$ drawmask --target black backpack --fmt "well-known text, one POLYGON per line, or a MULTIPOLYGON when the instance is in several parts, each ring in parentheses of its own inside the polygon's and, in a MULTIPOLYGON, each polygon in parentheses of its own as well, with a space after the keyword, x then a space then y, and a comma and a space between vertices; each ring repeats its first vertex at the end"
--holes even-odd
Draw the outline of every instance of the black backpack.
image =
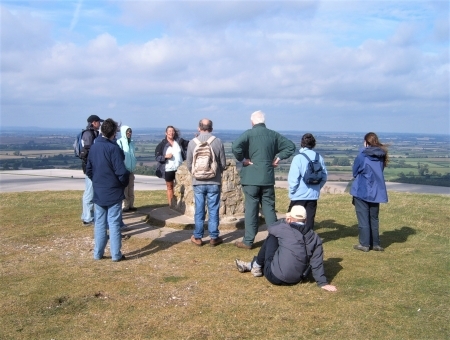
POLYGON ((303 179, 306 184, 314 185, 318 184, 322 181, 322 177, 323 169, 321 164, 319 161, 319 155, 317 152, 314 161, 310 161, 312 160, 304 153, 299 153, 302 155, 308 160, 308 162, 306 170, 303 176, 303 179))

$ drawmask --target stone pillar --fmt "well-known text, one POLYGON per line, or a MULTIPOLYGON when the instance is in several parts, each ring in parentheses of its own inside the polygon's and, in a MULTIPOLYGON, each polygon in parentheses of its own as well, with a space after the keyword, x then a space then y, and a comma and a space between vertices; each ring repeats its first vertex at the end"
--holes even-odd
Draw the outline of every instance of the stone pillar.
MULTIPOLYGON (((227 159, 227 168, 222 175, 221 200, 219 212, 219 216, 222 222, 230 221, 234 221, 242 217, 244 213, 244 198, 240 181, 239 173, 236 167, 235 161, 231 159, 227 159)), ((195 206, 191 176, 186 166, 185 161, 178 169, 176 173, 176 184, 174 188, 174 198, 171 205, 171 208, 185 215, 194 218, 195 206)))

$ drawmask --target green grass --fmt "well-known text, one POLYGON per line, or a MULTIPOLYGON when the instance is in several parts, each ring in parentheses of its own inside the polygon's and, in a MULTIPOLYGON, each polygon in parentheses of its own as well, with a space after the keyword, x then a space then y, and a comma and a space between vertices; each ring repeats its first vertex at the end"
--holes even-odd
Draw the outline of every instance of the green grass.
MULTIPOLYGON (((259 250, 245 251, 227 243, 215 248, 205 247, 199 248, 189 244, 170 244, 148 239, 132 238, 123 242, 123 252, 134 258, 117 264, 109 260, 97 261, 92 260, 92 229, 80 227, 81 192, 67 192, 1 193, 0 264, 0 339, 312 339, 446 339, 450 338, 449 317, 449 196, 389 193, 390 202, 381 207, 381 241, 387 251, 363 253, 351 249, 358 236, 355 213, 349 195, 322 195, 318 205, 316 230, 324 242, 326 274, 339 291, 331 293, 319 289, 313 281, 285 288, 274 286, 264 279, 238 273, 234 265, 234 258, 250 259, 259 250)), ((137 192, 137 206, 157 206, 165 203, 165 191, 137 192)), ((285 213, 288 203, 286 190, 277 189, 277 210, 285 213)))

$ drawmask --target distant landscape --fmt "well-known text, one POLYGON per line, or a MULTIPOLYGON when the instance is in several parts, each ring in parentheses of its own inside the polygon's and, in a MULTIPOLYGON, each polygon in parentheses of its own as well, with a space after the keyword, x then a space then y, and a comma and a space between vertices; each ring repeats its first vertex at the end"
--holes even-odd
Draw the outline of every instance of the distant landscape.
MULTIPOLYGON (((389 145, 390 164, 385 171, 386 180, 392 182, 415 184, 445 186, 450 187, 450 163, 449 156, 450 144, 448 135, 427 134, 378 133, 380 140, 389 145)), ((12 128, 2 127, 0 134, 0 170, 39 169, 65 168, 81 170, 81 161, 75 157, 72 146, 76 135, 81 129, 57 129, 12 128)), ((324 157, 329 175, 329 181, 349 181, 351 177, 351 167, 359 149, 362 145, 364 133, 326 132, 312 132, 316 138, 317 144, 315 150, 324 157)), ((154 151, 156 146, 164 137, 164 128, 158 129, 142 129, 134 128, 133 133, 133 138, 136 144, 136 154, 138 161, 137 174, 148 175, 154 175, 155 171, 154 151)), ((224 130, 214 130, 215 135, 222 139, 225 145, 227 158, 234 159, 231 150, 231 143, 244 131, 224 130)), ((276 170, 276 180, 286 180, 289 169, 291 158, 282 162, 276 170)), ((304 132, 294 131, 279 131, 285 136, 291 140, 299 147, 299 142, 304 132)), ((191 139, 196 134, 196 130, 183 130, 181 135, 186 139, 191 139)))

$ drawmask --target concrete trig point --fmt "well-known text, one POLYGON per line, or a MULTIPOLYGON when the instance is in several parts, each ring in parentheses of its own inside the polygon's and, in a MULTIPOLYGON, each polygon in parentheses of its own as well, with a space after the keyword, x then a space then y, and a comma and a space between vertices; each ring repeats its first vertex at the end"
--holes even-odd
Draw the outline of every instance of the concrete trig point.
MULTIPOLYGON (((174 188, 174 196, 170 207, 164 207, 155 209, 150 212, 149 217, 150 222, 162 226, 181 229, 193 229, 195 223, 194 220, 195 204, 191 176, 184 162, 178 169, 176 173, 176 184, 174 188)), ((218 228, 225 229, 244 228, 244 201, 239 174, 234 160, 227 159, 227 168, 222 175, 221 198, 219 213, 220 224, 218 228)), ((206 216, 205 229, 207 229, 207 220, 208 216, 206 216)))

